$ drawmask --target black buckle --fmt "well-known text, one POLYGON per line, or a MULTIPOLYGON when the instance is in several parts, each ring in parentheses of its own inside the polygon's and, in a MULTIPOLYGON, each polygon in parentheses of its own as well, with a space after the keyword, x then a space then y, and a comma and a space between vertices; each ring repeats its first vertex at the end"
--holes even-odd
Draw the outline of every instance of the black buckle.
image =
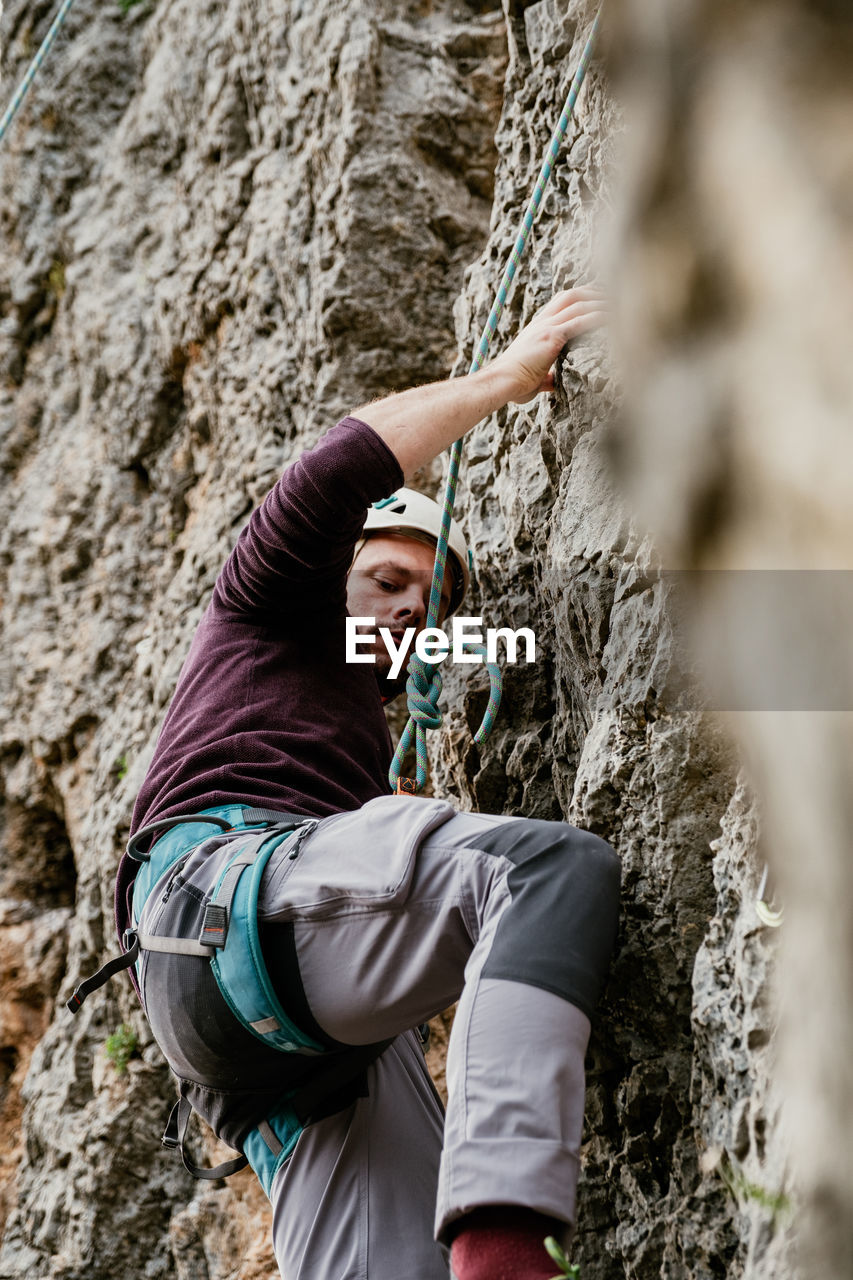
POLYGON ((161 1139, 161 1144, 170 1149, 175 1149, 181 1147, 188 1117, 185 1113, 184 1098, 179 1098, 170 1112, 166 1127, 161 1139))
POLYGON ((202 928, 198 939, 200 944, 216 948, 225 948, 228 925, 228 914, 225 906, 215 902, 209 902, 205 909, 202 928))

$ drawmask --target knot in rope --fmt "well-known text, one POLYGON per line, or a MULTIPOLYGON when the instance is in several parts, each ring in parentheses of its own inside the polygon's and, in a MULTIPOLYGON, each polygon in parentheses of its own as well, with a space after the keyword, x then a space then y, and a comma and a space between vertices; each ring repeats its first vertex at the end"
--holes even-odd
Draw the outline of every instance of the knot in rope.
POLYGON ((443 713, 436 707, 443 685, 442 677, 437 667, 433 667, 431 673, 425 662, 415 654, 410 659, 406 686, 408 709, 416 724, 424 728, 435 729, 439 728, 443 720, 443 713))
MULTIPOLYGON (((400 740, 388 775, 397 786, 406 755, 414 741, 416 756, 416 790, 420 791, 425 784, 427 776, 427 757, 426 730, 440 727, 444 714, 436 707, 443 685, 442 677, 436 666, 430 674, 427 664, 414 653, 409 662, 406 689, 410 716, 400 740)), ((486 662, 490 682, 488 703, 481 723, 473 739, 476 744, 481 745, 492 730, 501 700, 503 677, 498 664, 486 662)), ((469 642, 465 644, 469 652, 486 656, 485 647, 469 642)), ((408 788, 404 788, 409 794, 413 792, 408 788)))

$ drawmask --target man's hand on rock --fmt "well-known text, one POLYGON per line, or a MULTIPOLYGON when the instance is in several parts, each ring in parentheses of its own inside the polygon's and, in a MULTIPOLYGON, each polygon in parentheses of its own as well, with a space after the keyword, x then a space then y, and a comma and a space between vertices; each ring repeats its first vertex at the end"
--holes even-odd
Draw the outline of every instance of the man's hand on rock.
POLYGON ((567 342, 601 325, 607 316, 605 302, 600 290, 588 287, 561 291, 529 322, 506 351, 474 374, 401 392, 354 410, 355 416, 370 425, 396 456, 405 476, 411 476, 488 415, 510 402, 525 403, 542 391, 554 390, 553 363, 567 342))
POLYGON ((514 403, 527 403, 538 393, 554 390, 554 362, 566 343, 601 326, 606 319, 606 305, 603 292, 591 287, 580 287, 562 291, 547 303, 522 330, 507 350, 491 362, 491 368, 506 377, 511 388, 508 401, 514 403))

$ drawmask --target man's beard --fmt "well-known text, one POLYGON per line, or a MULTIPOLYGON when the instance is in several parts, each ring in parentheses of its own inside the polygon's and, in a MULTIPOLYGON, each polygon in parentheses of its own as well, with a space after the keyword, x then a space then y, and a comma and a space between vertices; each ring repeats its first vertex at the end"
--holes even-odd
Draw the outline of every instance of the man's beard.
POLYGON ((383 703, 389 702, 405 690, 408 673, 407 666, 403 667, 396 679, 392 679, 390 675, 391 660, 382 665, 377 662, 374 668, 377 683, 383 703))
POLYGON ((404 691, 408 677, 408 666, 409 660, 414 650, 414 644, 410 645, 404 662, 397 676, 392 679, 390 672, 394 660, 386 648, 377 628, 375 633, 374 656, 374 670, 378 686, 384 703, 388 702, 404 691))

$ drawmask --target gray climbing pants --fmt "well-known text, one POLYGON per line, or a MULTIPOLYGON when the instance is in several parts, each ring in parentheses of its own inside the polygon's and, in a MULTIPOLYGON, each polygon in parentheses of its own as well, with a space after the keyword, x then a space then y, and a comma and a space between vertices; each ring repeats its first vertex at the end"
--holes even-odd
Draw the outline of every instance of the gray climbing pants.
POLYGON ((368 1069, 367 1094, 337 1113, 308 1126, 273 1183, 274 1246, 282 1276, 294 1280, 447 1280, 447 1248, 454 1221, 478 1205, 524 1205, 571 1225, 574 1219, 584 1092, 584 1058, 592 1014, 615 939, 619 886, 619 861, 602 839, 564 824, 461 813, 441 800, 388 796, 322 821, 294 858, 273 855, 261 888, 258 912, 272 972, 277 939, 295 954, 301 995, 319 1029, 344 1045, 394 1041, 368 1069), (448 1110, 445 1119, 413 1028, 460 999, 447 1060, 448 1110))

